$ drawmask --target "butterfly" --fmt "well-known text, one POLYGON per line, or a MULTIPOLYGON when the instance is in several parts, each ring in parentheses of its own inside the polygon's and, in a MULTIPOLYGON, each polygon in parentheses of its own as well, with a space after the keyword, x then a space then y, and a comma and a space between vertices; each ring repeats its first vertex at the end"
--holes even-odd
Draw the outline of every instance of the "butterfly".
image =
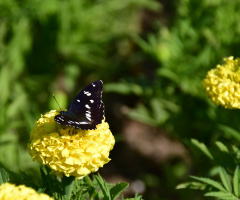
POLYGON ((54 119, 57 123, 62 125, 74 127, 79 129, 88 130, 96 129, 96 126, 101 123, 104 117, 104 105, 102 101, 103 81, 102 83, 101 79, 90 84, 78 93, 69 106, 67 111, 61 111, 59 115, 56 115, 54 119))

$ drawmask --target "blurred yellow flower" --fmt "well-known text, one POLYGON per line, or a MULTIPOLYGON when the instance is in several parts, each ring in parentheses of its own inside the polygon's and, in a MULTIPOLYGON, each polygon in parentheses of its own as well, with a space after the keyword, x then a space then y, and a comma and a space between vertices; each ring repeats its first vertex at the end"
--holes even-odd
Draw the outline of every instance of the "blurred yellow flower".
POLYGON ((207 93, 212 102, 213 102, 217 105, 220 105, 230 109, 239 109, 240 107, 240 59, 238 58, 234 59, 233 55, 232 57, 224 58, 225 64, 223 65, 217 65, 217 67, 209 71, 206 77, 203 82, 203 85, 206 90, 207 93))
POLYGON ((46 194, 40 193, 42 194, 38 194, 34 189, 27 187, 24 185, 15 186, 14 184, 7 183, 3 183, 5 184, 0 185, 0 200, 55 200, 46 194))
POLYGON ((109 152, 113 148, 115 141, 108 124, 104 119, 101 124, 97 125, 97 129, 93 130, 84 130, 63 126, 55 122, 54 116, 60 113, 57 111, 53 110, 43 115, 36 123, 38 124, 33 129, 30 136, 30 140, 28 146, 29 153, 31 157, 44 165, 46 165, 52 169, 57 175, 61 177, 64 175, 68 177, 70 176, 74 176, 79 179, 91 173, 96 171, 105 164, 109 162, 109 152))

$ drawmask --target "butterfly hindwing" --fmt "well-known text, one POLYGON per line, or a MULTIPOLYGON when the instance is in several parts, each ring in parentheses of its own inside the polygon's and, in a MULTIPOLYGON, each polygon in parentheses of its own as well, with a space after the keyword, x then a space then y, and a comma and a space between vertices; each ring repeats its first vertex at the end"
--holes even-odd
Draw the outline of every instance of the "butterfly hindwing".
POLYGON ((102 121, 104 117, 104 105, 102 101, 102 98, 103 82, 100 80, 92 83, 85 87, 74 99, 69 106, 67 111, 61 111, 60 114, 55 116, 55 121, 60 124, 67 126, 71 126, 77 128, 84 129, 96 129, 96 125, 100 124, 102 121))

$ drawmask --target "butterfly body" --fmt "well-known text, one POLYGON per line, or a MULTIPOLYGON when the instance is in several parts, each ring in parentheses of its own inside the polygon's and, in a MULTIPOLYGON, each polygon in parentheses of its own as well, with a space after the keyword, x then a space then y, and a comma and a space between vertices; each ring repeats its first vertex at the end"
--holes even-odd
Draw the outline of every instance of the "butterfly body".
POLYGON ((77 128, 85 130, 89 130, 96 129, 96 126, 101 123, 104 117, 104 105, 102 101, 102 98, 103 82, 100 80, 92 83, 87 86, 81 91, 79 93, 74 99, 69 106, 67 111, 61 111, 60 114, 55 116, 55 121, 60 124, 67 126, 71 126, 77 128))

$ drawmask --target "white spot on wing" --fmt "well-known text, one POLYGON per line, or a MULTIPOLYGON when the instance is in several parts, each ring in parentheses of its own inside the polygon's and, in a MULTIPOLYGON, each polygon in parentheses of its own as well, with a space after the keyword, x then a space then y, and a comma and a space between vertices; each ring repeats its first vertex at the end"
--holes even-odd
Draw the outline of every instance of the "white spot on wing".
POLYGON ((91 96, 91 93, 87 91, 84 91, 84 94, 88 96, 91 96))
POLYGON ((89 113, 85 113, 87 114, 85 115, 88 120, 91 121, 91 115, 89 113))
POLYGON ((94 103, 94 100, 91 99, 90 102, 93 103, 94 103))
POLYGON ((84 121, 82 122, 78 122, 81 124, 87 124, 89 123, 84 121))
POLYGON ((79 101, 81 100, 77 99, 78 102, 81 102, 79 101))
POLYGON ((59 120, 64 121, 63 116, 61 116, 58 118, 58 122, 59 120))
POLYGON ((90 109, 90 106, 87 104, 84 106, 89 109, 90 109))

